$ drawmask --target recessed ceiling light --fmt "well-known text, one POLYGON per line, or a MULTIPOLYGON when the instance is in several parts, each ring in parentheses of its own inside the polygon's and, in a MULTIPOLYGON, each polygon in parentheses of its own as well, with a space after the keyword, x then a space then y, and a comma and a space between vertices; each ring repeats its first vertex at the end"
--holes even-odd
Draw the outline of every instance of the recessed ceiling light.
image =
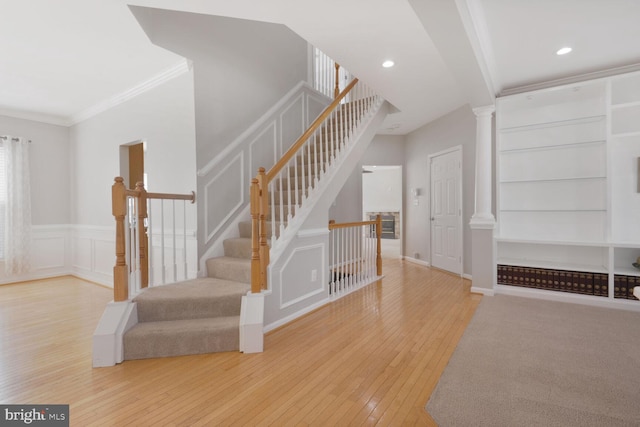
POLYGON ((394 66, 396 64, 391 60, 387 60, 381 65, 385 68, 389 68, 394 66))
POLYGON ((571 47, 563 47, 557 51, 556 54, 559 55, 564 55, 569 53, 573 50, 572 49, 571 47))

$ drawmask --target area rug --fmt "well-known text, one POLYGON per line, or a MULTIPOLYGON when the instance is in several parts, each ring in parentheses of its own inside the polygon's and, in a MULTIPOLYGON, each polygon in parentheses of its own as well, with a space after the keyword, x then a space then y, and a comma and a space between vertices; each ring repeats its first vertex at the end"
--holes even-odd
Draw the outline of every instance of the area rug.
POLYGON ((460 341, 426 407, 431 416, 441 427, 454 426, 640 426, 640 313, 628 311, 500 295, 483 298, 473 318, 460 341))

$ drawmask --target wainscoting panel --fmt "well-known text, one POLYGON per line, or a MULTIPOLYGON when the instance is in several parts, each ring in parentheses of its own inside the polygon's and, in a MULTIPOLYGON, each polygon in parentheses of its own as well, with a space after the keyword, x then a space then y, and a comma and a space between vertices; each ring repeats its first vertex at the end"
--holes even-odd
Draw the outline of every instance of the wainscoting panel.
POLYGON ((206 241, 208 243, 231 216, 237 213, 243 204, 243 198, 245 187, 243 168, 244 164, 244 153, 240 153, 233 159, 216 175, 204 186, 204 217, 206 241))
POLYGON ((71 253, 72 253, 71 266, 69 274, 107 286, 113 287, 113 267, 115 264, 115 227, 75 225, 70 227, 71 253))
POLYGON ((65 250, 59 251, 60 248, 64 248, 66 244, 66 239, 64 235, 59 237, 51 237, 41 238, 33 242, 32 252, 35 269, 38 270, 65 269, 66 265, 65 250))
POLYGON ((304 93, 302 93, 281 113, 279 120, 279 125, 281 134, 280 141, 280 151, 279 156, 282 156, 289 148, 302 134, 306 129, 304 109, 305 99, 304 93))
POLYGON ((325 98, 313 93, 309 93, 307 98, 306 107, 306 122, 310 125, 324 110, 330 103, 332 100, 325 98))
POLYGON ((325 248, 323 244, 315 244, 317 245, 306 246, 295 248, 283 265, 280 275, 281 290, 280 295, 280 309, 283 309, 317 295, 321 293, 326 293, 325 256, 324 258, 325 248))
POLYGON ((70 270, 70 263, 69 226, 65 224, 60 225, 41 225, 32 227, 32 241, 31 250, 30 271, 24 274, 12 276, 6 276, 4 269, 4 263, 0 261, 0 284, 3 284, 59 276, 69 274, 70 270))
POLYGON ((273 122, 251 142, 249 150, 250 165, 247 178, 249 183, 256 175, 259 167, 263 167, 267 170, 275 164, 276 158, 276 152, 277 132, 276 123, 273 122))
POLYGON ((256 176, 258 167, 270 168, 281 155, 297 140, 310 124, 332 101, 312 89, 306 82, 300 82, 249 128, 214 158, 198 171, 198 189, 204 196, 204 203, 199 205, 199 223, 203 224, 199 229, 199 248, 201 256, 201 263, 217 251, 221 238, 237 232, 229 227, 237 227, 230 219, 249 205, 249 190, 250 180, 256 176), (243 156, 242 164, 238 166, 238 156, 243 156), (243 183, 233 172, 237 174, 242 173, 243 183), (226 167, 227 173, 219 172, 226 167))

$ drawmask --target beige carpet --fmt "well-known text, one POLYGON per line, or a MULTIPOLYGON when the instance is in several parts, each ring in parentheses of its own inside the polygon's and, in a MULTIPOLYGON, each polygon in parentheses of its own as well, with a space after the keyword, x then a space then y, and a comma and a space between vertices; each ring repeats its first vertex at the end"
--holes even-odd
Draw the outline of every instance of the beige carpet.
POLYGON ((640 313, 539 300, 500 295, 483 298, 427 405, 426 409, 440 426, 599 426, 640 426, 640 313))

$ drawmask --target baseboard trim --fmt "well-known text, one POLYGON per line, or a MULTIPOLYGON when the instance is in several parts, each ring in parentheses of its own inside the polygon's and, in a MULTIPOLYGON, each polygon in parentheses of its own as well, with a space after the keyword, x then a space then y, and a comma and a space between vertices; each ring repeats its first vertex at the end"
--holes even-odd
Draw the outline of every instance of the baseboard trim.
POLYGON ((405 261, 410 262, 415 264, 420 265, 427 267, 430 267, 430 263, 410 257, 405 256, 404 259, 405 261))
POLYGON ((489 296, 494 296, 496 293, 494 289, 489 289, 477 287, 472 286, 470 290, 471 293, 484 294, 482 295, 489 296))
POLYGON ((545 300, 553 301, 586 305, 591 306, 618 309, 640 312, 640 305, 638 301, 619 299, 612 299, 605 297, 601 297, 559 292, 525 288, 503 285, 496 285, 496 294, 515 296, 520 297, 535 298, 545 300))
POLYGON ((321 307, 331 302, 329 299, 325 299, 315 304, 308 306, 297 312, 276 321, 267 325, 263 327, 263 332, 266 333, 278 328, 311 312, 316 310, 321 307))
POLYGON ((112 289, 113 287, 113 277, 94 272, 86 271, 82 271, 77 268, 73 268, 68 274, 75 277, 94 283, 98 285, 112 289))

